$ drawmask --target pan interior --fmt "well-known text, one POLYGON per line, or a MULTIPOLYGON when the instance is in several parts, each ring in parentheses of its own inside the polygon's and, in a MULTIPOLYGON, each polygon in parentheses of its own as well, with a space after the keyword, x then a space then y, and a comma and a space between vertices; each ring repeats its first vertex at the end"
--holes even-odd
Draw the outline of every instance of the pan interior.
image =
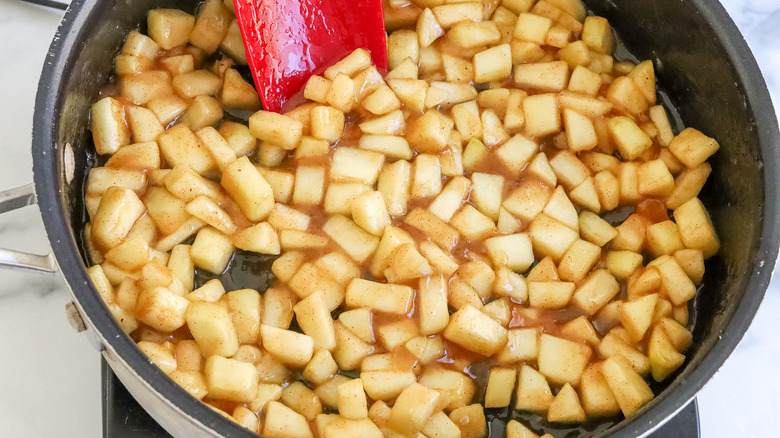
MULTIPOLYGON (((761 112, 772 114, 771 106, 756 108, 749 97, 748 83, 762 83, 759 73, 729 59, 723 33, 736 32, 736 28, 717 28, 710 23, 714 9, 725 15, 720 6, 704 5, 702 1, 654 0, 623 0, 619 2, 589 0, 585 2, 594 14, 609 18, 628 50, 639 59, 653 59, 661 88, 685 125, 696 127, 721 142, 721 151, 712 158, 713 173, 701 197, 710 212, 723 245, 719 254, 708 261, 706 278, 692 308, 694 338, 684 368, 663 387, 654 388, 659 395, 652 403, 653 418, 643 414, 612 429, 619 436, 638 436, 683 406, 711 374, 689 381, 725 333, 740 338, 761 298, 769 276, 759 268, 774 265, 774 254, 762 252, 761 240, 767 214, 777 224, 776 198, 765 206, 765 170, 760 141, 766 130, 776 132, 776 125, 766 128, 766 114, 759 120, 761 112), (740 333, 727 333, 727 327, 735 319, 742 321, 740 333), (748 288, 752 275, 759 275, 758 287, 748 288), (742 302, 751 302, 746 310, 737 311, 742 302)), ((77 287, 85 282, 86 253, 81 237, 87 216, 83 201, 87 174, 98 162, 89 131, 89 109, 101 90, 112 81, 113 55, 119 51, 126 34, 132 29, 143 29, 147 10, 158 7, 180 8, 193 13, 197 1, 151 0, 75 0, 66 20, 65 30, 51 66, 44 73, 38 107, 36 118, 36 185, 52 244, 75 295, 104 339, 114 339, 111 346, 143 376, 189 414, 203 419, 226 436, 241 432, 233 424, 222 420, 172 384, 162 373, 151 367, 116 324, 91 287, 77 287), (75 179, 65 182, 60 153, 67 142, 73 146, 76 163, 75 179), (55 243, 53 238, 59 227, 54 216, 64 214, 63 232, 71 236, 55 243), (81 259, 64 261, 77 249, 81 259), (53 144, 57 153, 49 154, 53 144)), ((603 428, 595 427, 592 435, 602 436, 603 428)))

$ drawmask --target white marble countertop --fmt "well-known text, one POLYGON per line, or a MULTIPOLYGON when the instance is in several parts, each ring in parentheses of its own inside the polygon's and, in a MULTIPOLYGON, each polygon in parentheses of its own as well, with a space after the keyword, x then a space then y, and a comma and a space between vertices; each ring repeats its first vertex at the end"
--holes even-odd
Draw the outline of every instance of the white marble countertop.
MULTIPOLYGON (((97 437, 101 435, 100 357, 84 337, 75 333, 66 322, 64 306, 70 299, 60 277, 0 271, 0 364, 0 437, 97 437)), ((780 406, 780 332, 776 323, 780 310, 780 279, 776 278, 742 344, 698 397, 703 437, 777 437, 780 406)), ((33 108, 38 79, 44 58, 61 16, 61 12, 10 0, 3 0, 0 4, 0 99, 0 130, 3 134, 3 150, 0 162, 0 191, 32 181, 30 146, 33 108)), ((780 2, 776 0, 721 0, 744 34, 764 72, 776 105, 780 110, 780 2)), ((43 253, 49 251, 38 212, 35 206, 0 216, 0 246, 43 253)))

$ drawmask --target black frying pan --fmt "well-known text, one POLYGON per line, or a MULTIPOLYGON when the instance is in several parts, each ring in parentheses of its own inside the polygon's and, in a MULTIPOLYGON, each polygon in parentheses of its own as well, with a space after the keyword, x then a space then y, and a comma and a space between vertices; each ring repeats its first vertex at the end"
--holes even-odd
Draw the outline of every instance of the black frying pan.
MULTIPOLYGON (((682 120, 719 140, 722 150, 712 158, 713 172, 703 196, 723 243, 719 256, 708 261, 705 282, 691 310, 694 338, 684 366, 670 383, 656 389, 661 392, 640 414, 596 435, 622 438, 646 436, 685 406, 722 365, 746 332, 769 284, 780 241, 780 212, 777 183, 780 172, 780 135, 770 97, 759 70, 745 42, 721 5, 711 0, 585 0, 591 11, 609 19, 627 47, 637 58, 654 60, 660 84, 682 120)), ((83 196, 86 176, 96 161, 87 119, 99 89, 109 82, 114 59, 128 31, 143 26, 147 10, 157 7, 175 7, 193 11, 197 0, 73 0, 47 56, 36 101, 33 141, 35 191, 55 259, 75 298, 78 310, 72 315, 83 322, 93 340, 122 382, 151 415, 173 435, 190 437, 253 436, 188 395, 148 361, 115 322, 88 279, 85 269, 86 256, 80 240, 84 219, 83 196)), ((0 211, 32 201, 30 189, 0 195, 0 211)), ((29 268, 43 267, 51 258, 26 258, 29 268)), ((5 252, 0 264, 13 264, 11 259, 25 256, 5 252)), ((491 436, 503 436, 502 430, 491 436)))

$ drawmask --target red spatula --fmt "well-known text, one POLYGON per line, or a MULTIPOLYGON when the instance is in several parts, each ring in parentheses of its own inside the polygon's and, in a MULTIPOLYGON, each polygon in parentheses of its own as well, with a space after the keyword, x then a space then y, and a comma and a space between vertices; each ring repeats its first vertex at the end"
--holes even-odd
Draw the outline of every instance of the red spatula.
POLYGON ((377 68, 384 72, 387 67, 386 36, 383 17, 382 0, 234 0, 237 19, 244 38, 248 61, 265 110, 279 112, 287 102, 302 90, 311 75, 320 73, 357 48, 363 48, 369 51, 377 68))

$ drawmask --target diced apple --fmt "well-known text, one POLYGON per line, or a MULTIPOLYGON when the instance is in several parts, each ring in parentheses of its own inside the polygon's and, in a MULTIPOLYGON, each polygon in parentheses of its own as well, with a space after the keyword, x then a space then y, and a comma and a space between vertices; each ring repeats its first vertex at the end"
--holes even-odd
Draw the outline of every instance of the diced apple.
POLYGON ((471 306, 466 305, 451 316, 449 323, 444 331, 444 337, 449 340, 471 351, 488 356, 494 354, 506 345, 507 339, 507 331, 491 318, 471 306))

